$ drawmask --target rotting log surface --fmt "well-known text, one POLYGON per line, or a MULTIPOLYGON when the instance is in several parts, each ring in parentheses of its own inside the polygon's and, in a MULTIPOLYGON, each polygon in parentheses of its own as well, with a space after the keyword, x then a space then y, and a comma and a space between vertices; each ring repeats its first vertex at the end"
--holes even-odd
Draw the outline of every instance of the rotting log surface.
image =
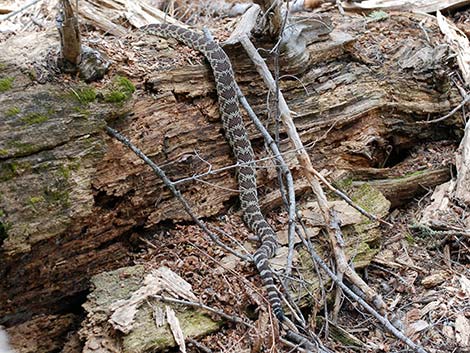
MULTIPOLYGON (((129 238, 132 234, 155 231, 164 220, 176 222, 187 219, 180 206, 151 171, 131 152, 104 134, 104 118, 121 114, 125 110, 132 111, 133 115, 111 122, 114 126, 159 164, 172 179, 204 172, 209 163, 216 169, 233 163, 228 145, 222 135, 212 76, 205 64, 188 65, 148 74, 146 84, 147 92, 139 91, 124 108, 92 103, 86 106, 67 105, 62 99, 57 100, 58 92, 70 89, 56 82, 44 86, 32 84, 16 64, 13 57, 0 57, 2 78, 15 76, 11 89, 0 94, 0 173, 1 213, 0 322, 9 325, 22 322, 39 313, 51 314, 68 309, 86 289, 90 275, 129 264, 129 238)), ((450 120, 438 125, 415 125, 416 121, 443 115, 460 102, 458 92, 451 87, 446 71, 446 50, 434 24, 418 15, 395 14, 381 22, 370 22, 362 17, 344 18, 328 36, 307 45, 308 54, 282 60, 282 89, 289 106, 296 114, 295 122, 305 144, 316 167, 354 180, 355 168, 374 170, 379 180, 389 151, 406 150, 423 141, 455 138, 459 131, 450 120)), ((233 169, 205 178, 211 184, 187 183, 180 185, 180 189, 199 215, 204 217, 225 213, 237 195, 233 169)), ((233 60, 240 87, 260 117, 267 117, 266 91, 251 64, 237 46, 226 49, 233 60)), ((261 195, 271 190, 275 176, 274 169, 259 169, 261 195)), ((259 158, 265 157, 261 138, 249 123, 253 144, 259 158)), ((162 52, 151 54, 155 60, 176 55, 174 49, 168 48, 162 52)), ((281 142, 282 150, 289 151, 290 145, 284 138, 281 142)), ((291 151, 287 155, 292 167, 294 157, 291 151)))

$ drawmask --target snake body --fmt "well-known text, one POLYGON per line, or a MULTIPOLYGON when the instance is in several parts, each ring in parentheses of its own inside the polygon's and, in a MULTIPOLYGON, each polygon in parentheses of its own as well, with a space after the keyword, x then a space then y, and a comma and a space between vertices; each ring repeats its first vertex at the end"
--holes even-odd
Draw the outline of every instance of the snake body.
POLYGON ((228 141, 239 165, 237 173, 239 188, 239 196, 243 213, 243 219, 248 228, 260 239, 260 244, 253 256, 254 263, 262 279, 268 295, 270 304, 277 319, 282 323, 285 319, 279 295, 274 284, 273 274, 269 266, 269 260, 275 253, 278 246, 275 233, 262 214, 260 209, 257 190, 254 154, 243 120, 239 106, 234 75, 229 58, 220 46, 214 41, 199 33, 171 24, 153 24, 141 28, 147 33, 166 38, 173 38, 200 52, 207 58, 214 74, 222 123, 228 141))

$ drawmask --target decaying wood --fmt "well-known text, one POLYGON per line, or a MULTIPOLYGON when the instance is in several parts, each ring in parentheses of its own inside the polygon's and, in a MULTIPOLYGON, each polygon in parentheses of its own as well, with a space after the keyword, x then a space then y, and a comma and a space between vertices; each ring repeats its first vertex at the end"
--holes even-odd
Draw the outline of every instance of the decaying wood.
MULTIPOLYGON (((154 72, 148 69, 145 84, 146 92, 140 90, 138 97, 122 107, 98 102, 83 104, 64 94, 80 88, 53 83, 43 86, 35 85, 20 65, 9 50, 0 53, 3 77, 14 77, 12 88, 0 95, 0 177, 2 238, 0 280, 1 323, 11 325, 25 321, 40 313, 51 314, 66 310, 77 297, 88 288, 88 279, 94 274, 126 265, 129 261, 129 236, 143 232, 155 232, 166 221, 177 222, 189 219, 155 175, 129 151, 106 135, 104 117, 122 116, 112 123, 158 163, 173 180, 205 172, 209 162, 213 169, 233 164, 228 147, 222 136, 211 73, 204 63, 174 67, 169 70, 154 72), (126 111, 132 111, 133 116, 123 117, 126 111)), ((315 168, 330 173, 330 179, 339 182, 345 179, 354 180, 359 168, 382 174, 390 149, 405 150, 424 140, 452 139, 454 135, 453 119, 435 125, 417 126, 416 121, 443 115, 460 102, 460 94, 449 84, 442 39, 437 35, 437 26, 429 18, 414 14, 395 14, 378 23, 358 16, 350 18, 328 35, 323 34, 305 45, 307 52, 287 58, 282 57, 281 88, 294 115, 294 121, 315 168), (403 33, 399 38, 383 35, 383 26, 390 26, 403 33), (430 43, 418 25, 428 29, 430 43)), ((208 183, 182 183, 180 189, 200 216, 207 217, 225 213, 237 195, 235 177, 230 169, 203 179, 208 183)), ((259 116, 267 116, 266 91, 251 63, 237 45, 226 48, 233 62, 240 86, 259 116)), ((143 60, 137 64, 148 67, 177 56, 177 52, 166 44, 159 44, 160 52, 143 48, 154 61, 150 65, 143 60)), ((275 173, 272 168, 259 168, 262 203, 272 187, 275 173)), ((260 136, 249 123, 249 128, 258 158, 266 157, 260 136)), ((296 151, 285 137, 280 146, 292 168, 296 151)), ((292 171, 297 177, 301 173, 296 166, 292 171)), ((271 166, 268 159, 261 166, 271 166)))
POLYGON ((457 185, 455 191, 455 196, 459 201, 465 205, 470 204, 470 124, 468 121, 465 128, 465 133, 463 138, 460 144, 456 159, 458 171, 457 185))
POLYGON ((277 39, 281 31, 283 25, 284 19, 282 8, 282 2, 277 0, 254 0, 253 2, 257 4, 261 9, 263 13, 265 25, 267 32, 273 39, 277 39))
POLYGON ((369 0, 365 1, 346 1, 342 2, 345 9, 350 10, 383 10, 388 11, 392 10, 413 11, 431 13, 431 12, 442 11, 448 9, 453 9, 467 5, 470 3, 468 0, 410 0, 406 1, 396 0, 369 0))

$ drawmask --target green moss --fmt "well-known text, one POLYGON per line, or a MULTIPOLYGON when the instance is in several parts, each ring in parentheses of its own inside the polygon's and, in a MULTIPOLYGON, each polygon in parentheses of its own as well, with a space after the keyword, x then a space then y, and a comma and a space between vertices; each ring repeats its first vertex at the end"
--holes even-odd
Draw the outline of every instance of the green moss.
POLYGON ((416 171, 406 174, 403 178, 415 177, 418 176, 422 175, 426 173, 426 170, 419 170, 417 171, 416 171))
POLYGON ((34 197, 30 197, 29 202, 30 204, 34 204, 33 205, 44 201, 44 197, 42 196, 32 196, 34 197))
POLYGON ((0 156, 4 156, 8 155, 8 150, 4 149, 0 149, 0 156))
POLYGON ((82 87, 75 89, 71 89, 72 93, 72 96, 79 102, 83 104, 87 104, 92 102, 96 100, 97 95, 96 91, 93 87, 87 86, 86 87, 82 87))
POLYGON ((13 84, 14 78, 8 77, 6 78, 0 79, 0 93, 6 92, 7 91, 11 89, 13 84))
POLYGON ((349 177, 338 180, 334 184, 334 186, 343 191, 345 191, 351 188, 352 185, 354 180, 350 177, 349 177))
POLYGON ((45 200, 43 196, 34 196, 29 198, 28 203, 32 209, 36 212, 38 211, 36 207, 37 204, 43 202, 45 200))
POLYGON ((20 113, 20 109, 17 107, 13 107, 9 108, 6 112, 6 116, 8 117, 11 117, 16 115, 20 113))
POLYGON ((128 93, 130 95, 136 91, 135 87, 132 82, 128 79, 124 77, 121 76, 117 76, 115 80, 115 82, 122 92, 128 93))
POLYGON ((15 141, 8 143, 9 146, 18 149, 18 154, 24 155, 28 155, 38 150, 36 146, 32 144, 28 143, 23 143, 15 141))
POLYGON ((3 63, 0 63, 0 71, 4 70, 6 67, 7 66, 3 63))
POLYGON ((69 193, 67 190, 56 190, 46 189, 44 193, 45 199, 49 204, 54 205, 61 205, 67 208, 70 204, 69 193))
POLYGON ((2 217, 6 214, 5 213, 1 208, 0 210, 0 217, 2 217))
POLYGON ((114 90, 105 94, 104 97, 105 102, 112 103, 119 103, 124 101, 127 99, 127 95, 120 91, 114 90))
POLYGON ((413 235, 408 232, 405 235, 405 239, 409 244, 414 245, 416 242, 413 236, 413 235))
POLYGON ((74 107, 72 109, 80 115, 87 119, 88 119, 91 114, 91 111, 82 107, 78 106, 74 107))
POLYGON ((389 14, 385 12, 380 10, 381 11, 374 11, 370 13, 367 17, 367 22, 371 22, 382 21, 389 18, 389 14))
POLYGON ((60 166, 59 171, 60 175, 64 178, 67 179, 70 177, 71 173, 71 171, 69 167, 67 166, 60 166))
POLYGON ((113 81, 109 90, 109 91, 104 94, 104 98, 105 102, 114 103, 120 103, 130 98, 135 91, 135 87, 130 80, 126 78, 121 76, 117 76, 113 81))
POLYGON ((30 125, 43 123, 49 119, 47 116, 37 113, 31 113, 22 118, 21 119, 22 122, 30 125))
POLYGON ((9 162, 7 163, 3 163, 0 167, 0 181, 7 181, 12 179, 17 175, 18 165, 16 162, 9 162))
POLYGON ((11 228, 12 227, 10 223, 6 223, 0 222, 0 239, 6 239, 8 236, 8 232, 11 228))

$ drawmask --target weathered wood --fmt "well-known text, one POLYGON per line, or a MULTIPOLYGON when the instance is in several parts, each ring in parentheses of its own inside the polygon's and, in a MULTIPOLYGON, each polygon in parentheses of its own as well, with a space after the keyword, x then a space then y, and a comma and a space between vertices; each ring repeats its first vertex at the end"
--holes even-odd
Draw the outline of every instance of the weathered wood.
MULTIPOLYGON (((221 130, 212 76, 204 62, 147 74, 145 85, 146 91, 138 91, 138 98, 122 106, 96 101, 85 104, 74 102, 72 96, 65 97, 58 92, 78 91, 80 87, 55 84, 39 87, 21 72, 30 62, 21 66, 9 51, 0 51, 1 79, 12 77, 11 88, 0 94, 0 175, 2 239, 0 257, 0 322, 9 325, 24 321, 39 313, 55 313, 68 307, 87 287, 91 275, 128 264, 129 235, 156 231, 164 221, 177 222, 189 219, 157 177, 131 152, 107 136, 103 129, 105 116, 122 116, 124 111, 132 111, 132 115, 111 123, 159 164, 173 180, 205 172, 209 164, 215 169, 231 165, 233 160, 221 130)), ((459 103, 460 97, 445 74, 447 60, 434 24, 417 14, 396 14, 376 23, 358 16, 332 22, 341 23, 329 34, 306 42, 306 52, 289 58, 282 57, 281 88, 290 107, 296 114, 296 125, 317 169, 331 172, 330 179, 336 180, 345 175, 353 181, 358 168, 380 170, 392 149, 405 150, 425 140, 453 139, 456 134, 453 120, 427 126, 416 125, 416 121, 440 116, 459 103), (431 42, 423 34, 422 26, 427 30, 431 42), (393 28, 393 33, 383 32, 387 28, 393 28)), ((178 186, 200 216, 208 217, 224 213, 236 203, 237 187, 233 169, 203 178, 208 183, 188 182, 178 186)), ((241 88, 256 111, 268 124, 267 94, 253 67, 238 47, 228 47, 241 88)), ((180 46, 162 44, 158 53, 144 47, 152 62, 141 61, 136 64, 149 68, 159 62, 168 62, 180 57, 180 46)), ((261 197, 272 190, 276 174, 269 159, 260 163, 259 176, 261 197)), ((248 124, 257 157, 266 157, 261 136, 248 124)), ((295 174, 294 152, 281 131, 281 147, 295 174)))

